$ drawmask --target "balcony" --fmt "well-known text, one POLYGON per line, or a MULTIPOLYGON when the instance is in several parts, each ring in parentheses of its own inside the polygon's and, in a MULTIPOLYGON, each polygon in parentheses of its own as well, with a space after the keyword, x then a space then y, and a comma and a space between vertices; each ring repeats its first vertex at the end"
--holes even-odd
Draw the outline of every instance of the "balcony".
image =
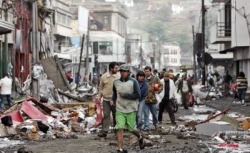
POLYGON ((72 37, 72 28, 69 27, 61 24, 56 23, 54 27, 54 34, 63 36, 68 37, 72 37))
POLYGON ((210 30, 211 34, 211 43, 213 44, 226 43, 231 41, 231 30, 230 25, 223 22, 216 22, 211 28, 210 30))
POLYGON ((14 30, 14 24, 0 19, 0 35, 9 33, 14 30))

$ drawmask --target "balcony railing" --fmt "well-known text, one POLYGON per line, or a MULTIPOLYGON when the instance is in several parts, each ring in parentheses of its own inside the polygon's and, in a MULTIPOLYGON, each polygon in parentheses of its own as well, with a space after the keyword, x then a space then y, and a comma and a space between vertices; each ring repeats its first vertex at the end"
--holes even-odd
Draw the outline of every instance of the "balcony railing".
POLYGON ((231 23, 219 22, 215 23, 217 24, 217 36, 220 37, 227 37, 231 36, 231 23))
POLYGON ((211 42, 212 44, 223 43, 225 43, 231 41, 231 23, 220 22, 216 22, 211 28, 211 38, 210 36, 211 42))

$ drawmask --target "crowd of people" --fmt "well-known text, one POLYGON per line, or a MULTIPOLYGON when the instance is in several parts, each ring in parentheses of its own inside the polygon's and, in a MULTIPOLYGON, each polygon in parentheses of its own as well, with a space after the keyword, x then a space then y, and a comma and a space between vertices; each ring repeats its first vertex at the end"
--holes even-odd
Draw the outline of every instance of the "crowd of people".
POLYGON ((119 67, 119 63, 113 62, 109 64, 109 71, 102 75, 100 79, 99 92, 99 97, 103 102, 103 112, 104 116, 103 119, 102 130, 98 134, 99 137, 105 137, 107 136, 110 124, 110 115, 112 112, 113 121, 112 125, 116 130, 118 145, 118 152, 121 153, 128 152, 123 147, 123 131, 126 129, 138 137, 140 149, 144 149, 144 138, 142 132, 143 131, 150 133, 151 128, 150 123, 150 112, 152 115, 154 129, 157 129, 159 124, 162 124, 163 117, 163 113, 166 109, 169 115, 172 124, 176 125, 174 111, 172 110, 171 103, 176 100, 176 89, 186 98, 183 101, 184 108, 188 110, 189 100, 188 96, 192 93, 192 88, 191 81, 188 79, 186 73, 181 79, 179 74, 174 76, 172 71, 166 71, 166 68, 159 74, 156 70, 152 71, 152 67, 146 66, 143 71, 138 71, 136 75, 132 74, 129 66, 124 64, 119 67), (157 112, 158 102, 156 95, 157 93, 161 99, 159 105, 159 113, 157 112))

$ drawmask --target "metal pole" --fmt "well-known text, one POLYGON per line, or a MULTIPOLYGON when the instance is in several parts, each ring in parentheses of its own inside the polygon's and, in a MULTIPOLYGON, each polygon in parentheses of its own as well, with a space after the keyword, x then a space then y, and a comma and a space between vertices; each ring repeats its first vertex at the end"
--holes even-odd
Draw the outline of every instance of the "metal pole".
MULTIPOLYGON (((32 39, 33 37, 32 46, 32 56, 33 66, 38 63, 39 58, 38 58, 37 41, 37 35, 38 31, 37 22, 37 1, 35 1, 34 3, 33 1, 32 8, 32 39)), ((33 88, 32 96, 37 99, 39 99, 38 80, 33 79, 33 75, 32 78, 32 90, 33 88)))
POLYGON ((194 29, 194 25, 192 25, 192 29, 193 39, 193 67, 194 75, 194 79, 195 85, 197 83, 197 79, 196 68, 196 64, 195 53, 196 55, 195 46, 195 36, 194 29))
MULTIPOLYGON (((75 76, 78 78, 80 75, 80 71, 81 63, 82 59, 81 61, 82 57, 82 56, 84 44, 85 35, 83 34, 81 46, 80 59, 78 69, 78 76, 75 76)), ((77 90, 79 86, 79 82, 77 82, 77 90)), ((85 77, 86 77, 86 76, 85 75, 85 77)))
POLYGON ((205 85, 205 80, 206 76, 205 73, 206 75, 205 70, 205 9, 204 0, 202 0, 202 85, 205 85))
MULTIPOLYGON (((117 45, 117 49, 116 54, 117 52, 116 57, 116 62, 118 62, 118 47, 119 49, 118 42, 118 37, 116 40, 117 45)), ((126 44, 125 47, 126 49, 126 44)))
POLYGON ((90 81, 89 80, 88 73, 89 75, 89 22, 90 18, 88 16, 88 22, 87 37, 87 42, 86 46, 87 48, 86 57, 86 61, 84 62, 86 62, 85 77, 86 82, 90 81))

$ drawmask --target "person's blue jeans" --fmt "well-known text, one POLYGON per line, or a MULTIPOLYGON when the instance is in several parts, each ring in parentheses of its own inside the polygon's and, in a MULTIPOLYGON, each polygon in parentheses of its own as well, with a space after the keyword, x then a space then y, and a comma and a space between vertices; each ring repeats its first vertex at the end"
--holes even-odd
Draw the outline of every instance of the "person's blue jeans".
POLYGON ((143 121, 142 121, 144 109, 145 109, 145 100, 141 100, 140 102, 139 100, 139 103, 137 115, 137 128, 140 132, 142 129, 143 121))
POLYGON ((5 100, 5 97, 7 97, 7 99, 9 107, 10 107, 14 104, 12 104, 11 96, 9 95, 1 95, 1 106, 0 104, 1 108, 0 109, 3 110, 4 110, 5 104, 4 106, 5 102, 4 104, 5 100))
POLYGON ((246 89, 238 89, 239 94, 239 98, 242 102, 244 100, 245 102, 246 89))
POLYGON ((150 126, 149 115, 149 110, 152 114, 153 118, 153 125, 156 126, 157 126, 158 122, 157 113, 157 104, 149 103, 145 103, 144 116, 144 127, 145 125, 144 129, 146 130, 150 130, 150 126))

